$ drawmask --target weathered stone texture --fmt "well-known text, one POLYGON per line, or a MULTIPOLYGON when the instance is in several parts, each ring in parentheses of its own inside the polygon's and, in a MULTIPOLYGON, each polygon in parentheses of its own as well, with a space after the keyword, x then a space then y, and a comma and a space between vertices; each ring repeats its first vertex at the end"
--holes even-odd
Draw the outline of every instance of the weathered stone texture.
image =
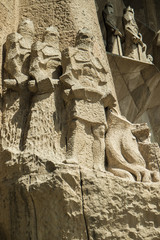
MULTIPOLYGON (((2 106, 2 124, 0 146, 0 239, 5 240, 100 240, 115 239, 160 240, 160 209, 159 198, 160 194, 159 185, 159 175, 160 153, 158 145, 150 143, 150 135, 148 127, 144 124, 132 124, 121 116, 110 69, 111 66, 121 108, 130 120, 139 122, 147 111, 147 120, 152 128, 152 132, 160 130, 157 128, 158 116, 154 118, 155 124, 150 119, 155 108, 159 112, 159 101, 155 96, 155 89, 159 90, 159 72, 155 71, 154 65, 118 56, 108 55, 109 65, 96 12, 96 5, 99 17, 106 2, 101 0, 95 5, 95 0, 39 0, 31 0, 13 1, 0 2, 4 12, 2 20, 3 25, 1 47, 6 40, 6 35, 14 32, 12 36, 19 36, 22 41, 13 37, 13 45, 8 47, 4 53, 3 83, 2 106), (29 18, 34 22, 36 34, 33 39, 17 31, 17 26, 24 17, 29 18), (27 47, 28 63, 23 76, 23 66, 27 47), (85 30, 87 27, 92 35, 85 30), (17 55, 12 57, 12 51, 17 55)), ((124 5, 123 1, 113 0, 118 20, 122 19, 124 5)))
POLYGON ((160 217, 159 213, 160 209, 160 205, 158 200, 160 192, 159 191, 159 184, 146 184, 132 183, 127 181, 123 181, 118 178, 106 175, 103 173, 98 173, 93 174, 93 172, 82 170, 82 176, 83 186, 82 184, 84 203, 84 210, 90 239, 93 240, 104 239, 102 240, 113 239, 127 240, 131 239, 144 240, 142 239, 152 240, 150 239, 158 240, 160 237, 160 217))
POLYGON ((14 239, 18 240, 22 239, 24 240, 33 239, 37 240, 49 239, 76 240, 121 239, 153 239, 158 240, 160 236, 160 224, 159 213, 160 207, 158 199, 159 195, 159 184, 135 183, 115 177, 106 172, 96 171, 92 171, 87 168, 79 169, 78 165, 62 164, 57 164, 35 155, 27 155, 21 156, 17 162, 17 155, 12 153, 12 160, 7 152, 5 153, 6 159, 5 163, 1 158, 1 180, 0 189, 1 195, 0 208, 4 210, 0 212, 0 225, 1 223, 0 233, 1 239, 6 240, 14 239), (30 171, 32 166, 32 174, 30 171))
MULTIPOLYGON (((18 10, 19 4, 19 0, 9 0, 11 1, 2 0, 0 3, 0 29, 1 33, 0 38, 0 67, 2 64, 2 56, 3 44, 5 43, 7 35, 13 31, 16 30, 19 20, 19 8, 18 10)), ((1 74, 1 70, 0 72, 1 74)))
POLYGON ((20 3, 20 18, 25 17, 30 18, 34 23, 36 31, 36 37, 41 38, 43 34, 45 28, 51 25, 57 26, 60 33, 60 45, 67 47, 70 44, 74 42, 75 30, 72 16, 71 15, 71 10, 69 6, 70 0, 60 1, 55 1, 51 0, 47 1, 31 0, 25 0, 20 3))
MULTIPOLYGON (((2 240, 21 239, 26 240, 30 239, 34 240, 38 239, 41 240, 62 239, 66 240, 71 239, 77 240, 78 239, 87 240, 86 227, 83 212, 83 206, 79 168, 74 166, 59 165, 56 166, 51 162, 43 160, 34 155, 26 156, 19 158, 19 163, 14 165, 14 170, 8 171, 4 174, 2 174, 0 191, 1 193, 0 208, 4 210, 0 214, 0 236, 2 240), (33 174, 27 174, 30 166, 29 161, 35 162, 33 174), (23 176, 17 178, 23 173, 23 176), (5 184, 2 183, 5 179, 5 184), (21 171, 19 168, 21 165, 21 171)), ((1 160, 1 168, 3 165, 3 169, 7 169, 10 164, 8 160, 3 164, 1 160)), ((16 160, 17 156, 12 154, 12 158, 16 160)))

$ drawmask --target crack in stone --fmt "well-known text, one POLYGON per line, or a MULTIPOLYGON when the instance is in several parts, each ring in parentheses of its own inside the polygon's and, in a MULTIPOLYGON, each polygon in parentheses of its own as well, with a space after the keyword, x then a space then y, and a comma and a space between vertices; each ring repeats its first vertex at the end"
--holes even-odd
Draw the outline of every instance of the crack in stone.
POLYGON ((82 174, 79 168, 80 176, 80 180, 81 192, 82 204, 82 208, 84 220, 86 229, 87 240, 90 240, 88 227, 87 222, 87 221, 84 208, 84 200, 83 195, 84 197, 83 189, 83 185, 82 174))

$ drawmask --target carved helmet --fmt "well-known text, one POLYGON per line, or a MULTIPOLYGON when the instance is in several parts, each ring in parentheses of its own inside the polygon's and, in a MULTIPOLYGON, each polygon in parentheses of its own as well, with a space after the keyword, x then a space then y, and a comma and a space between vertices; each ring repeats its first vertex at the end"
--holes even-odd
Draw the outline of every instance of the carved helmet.
POLYGON ((33 36, 35 32, 34 26, 32 21, 29 19, 25 19, 19 24, 18 29, 18 31, 17 32, 23 36, 24 35, 29 35, 33 36))
POLYGON ((134 14, 134 9, 129 6, 126 8, 126 12, 130 12, 130 13, 134 14))
POLYGON ((54 44, 56 41, 58 44, 59 40, 59 33, 57 27, 51 26, 47 28, 46 29, 43 35, 43 41, 48 42, 51 44, 54 44))
POLYGON ((108 14, 113 14, 114 12, 114 7, 112 3, 111 2, 107 2, 104 8, 104 11, 108 14))
POLYGON ((58 36, 59 38, 59 33, 57 27, 51 26, 47 28, 46 29, 44 33, 44 37, 46 35, 58 36))
POLYGON ((78 31, 76 38, 76 45, 83 44, 81 43, 88 45, 88 44, 92 44, 93 42, 94 37, 93 36, 88 28, 82 28, 82 29, 78 31))

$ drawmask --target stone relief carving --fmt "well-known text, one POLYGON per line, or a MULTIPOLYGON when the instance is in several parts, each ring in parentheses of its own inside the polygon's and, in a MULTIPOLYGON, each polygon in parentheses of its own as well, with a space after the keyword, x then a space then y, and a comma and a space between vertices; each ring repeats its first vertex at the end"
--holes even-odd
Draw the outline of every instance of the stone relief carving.
MULTIPOLYGON (((127 178, 133 180, 145 182, 149 182, 151 181, 156 182, 160 180, 158 165, 154 165, 154 167, 147 168, 149 165, 149 162, 146 167, 146 161, 143 157, 141 153, 144 150, 144 146, 150 146, 149 135, 149 130, 146 125, 142 124, 133 124, 128 121, 123 117, 113 112, 109 111, 107 116, 108 130, 106 136, 106 151, 108 163, 108 171, 112 172, 115 175, 123 178, 127 178), (139 140, 141 143, 141 152, 139 148, 139 140)), ((153 156, 152 159, 146 159, 151 163, 153 159, 153 156)))
POLYGON ((94 161, 94 167, 98 169, 104 170, 105 146, 104 137, 106 129, 105 107, 113 107, 115 100, 108 88, 107 83, 107 71, 99 59, 94 56, 93 51, 93 43, 94 45, 93 37, 87 29, 83 29, 78 32, 76 40, 76 46, 73 48, 69 48, 64 51, 62 55, 62 65, 64 73, 61 77, 61 81, 64 87, 64 98, 66 106, 67 118, 67 145, 68 161, 72 161, 77 155, 79 162, 88 163, 94 161))
POLYGON ((58 77, 60 76, 61 72, 61 54, 59 50, 59 35, 58 31, 56 27, 51 26, 47 28, 43 36, 43 40, 42 42, 38 41, 32 45, 31 54, 31 59, 29 73, 32 79, 32 80, 29 81, 29 88, 31 92, 35 92, 37 91, 40 93, 48 92, 53 91, 54 87, 55 86, 53 85, 58 83, 58 77))
POLYGON ((25 151, 33 152, 42 156, 46 156, 51 155, 53 158, 53 154, 57 151, 56 147, 57 143, 57 137, 56 133, 55 128, 57 128, 57 124, 54 119, 57 114, 56 102, 55 89, 58 84, 59 78, 62 72, 61 67, 61 53, 59 49, 59 35, 58 31, 56 27, 51 26, 45 29, 43 36, 43 40, 35 42, 32 46, 31 51, 31 57, 29 73, 31 79, 28 83, 28 88, 32 94, 32 99, 30 109, 30 113, 28 119, 27 126, 28 130, 26 130, 27 133, 25 147, 25 151))
POLYGON ((3 148, 10 147, 21 151, 40 152, 44 155, 50 153, 53 157, 53 152, 55 152, 55 145, 58 145, 56 141, 57 137, 54 129, 59 127, 57 124, 55 117, 57 113, 56 101, 61 101, 56 99, 54 92, 59 80, 62 71, 61 68, 61 53, 59 49, 59 34, 57 28, 52 26, 46 29, 44 33, 42 42, 38 41, 33 44, 34 28, 33 24, 28 18, 20 23, 17 33, 10 34, 7 39, 6 46, 6 57, 4 66, 5 72, 3 102, 3 125, 1 133, 3 141, 3 148))
MULTIPOLYGON (((13 90, 22 89, 25 94, 19 98, 17 91, 10 91, 17 93, 16 98, 23 99, 22 105, 18 102, 12 112, 8 109, 10 117, 5 119, 7 123, 9 118, 12 124, 15 108, 18 112, 18 119, 22 118, 20 126, 21 130, 17 131, 17 125, 6 127, 5 123, 2 133, 3 138, 7 137, 4 133, 8 132, 7 138, 11 139, 10 135, 15 135, 11 145, 15 139, 20 139, 23 150, 34 152, 40 152, 44 155, 49 154, 55 154, 57 142, 56 143, 55 124, 53 117, 57 110, 56 107, 55 85, 63 90, 63 98, 65 106, 65 127, 67 158, 66 163, 79 163, 95 169, 105 171, 105 149, 107 154, 108 164, 108 170, 117 176, 144 182, 155 181, 159 181, 159 170, 158 163, 152 163, 159 149, 156 146, 151 144, 149 140, 149 130, 145 126, 132 124, 120 115, 110 112, 106 115, 106 109, 114 109, 116 101, 111 92, 108 86, 107 71, 100 59, 93 54, 94 39, 89 30, 85 28, 79 31, 77 34, 75 47, 70 47, 62 52, 62 60, 63 74, 61 77, 61 54, 59 48, 59 34, 56 28, 52 26, 46 29, 42 41, 38 41, 33 44, 33 23, 29 20, 25 20, 20 24, 18 33, 9 35, 7 42, 7 51, 5 63, 5 69, 11 78, 3 80, 6 88, 13 90), (13 41, 13 45, 9 43, 10 35, 12 39, 18 36, 21 41, 13 41), (24 35, 23 31, 25 27, 29 30, 24 35), (145 151, 153 152, 146 156, 145 151), (32 96, 30 106, 29 105, 29 97, 32 96), (28 116, 28 120, 24 120, 24 116, 28 116), (21 107, 18 111, 18 103, 21 107), (21 110, 25 105, 25 111, 21 110), (29 91, 25 87, 28 86, 29 91), (27 102, 26 106, 23 102, 27 102)), ((12 102, 15 96, 8 95, 12 102)), ((4 98, 7 104, 8 98, 4 98)))
POLYGON ((18 32, 9 34, 6 41, 5 47, 6 51, 4 63, 3 89, 2 106, 3 120, 3 125, 1 130, 2 142, 3 148, 7 148, 11 147, 17 150, 22 149, 24 138, 24 129, 29 109, 29 103, 30 95, 27 89, 27 82, 29 78, 29 68, 30 60, 31 46, 33 42, 34 32, 34 28, 33 23, 29 19, 25 19, 19 24, 18 28, 18 32))
POLYGON ((8 35, 6 43, 6 56, 4 65, 5 73, 4 85, 6 88, 15 90, 19 87, 23 87, 28 79, 29 75, 29 68, 30 58, 31 46, 33 42, 34 33, 34 29, 33 22, 28 19, 26 19, 22 21, 18 27, 18 29, 17 33, 13 33, 8 35))
POLYGON ((137 24, 135 20, 134 14, 134 10, 129 6, 130 7, 126 8, 123 18, 124 25, 125 31, 125 40, 124 55, 128 57, 142 61, 151 63, 151 57, 146 55, 147 46, 146 45, 143 41, 141 33, 139 33, 139 29, 137 24))
POLYGON ((122 34, 117 27, 117 17, 115 16, 113 4, 109 3, 107 3, 102 13, 103 15, 104 22, 106 30, 106 50, 112 53, 117 54, 122 56, 122 49, 121 42, 122 34))

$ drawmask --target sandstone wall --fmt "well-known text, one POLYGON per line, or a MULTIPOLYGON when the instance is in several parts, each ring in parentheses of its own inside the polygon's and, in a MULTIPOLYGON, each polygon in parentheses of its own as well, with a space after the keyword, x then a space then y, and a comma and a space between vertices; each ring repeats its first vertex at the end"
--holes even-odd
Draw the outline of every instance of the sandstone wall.
POLYGON ((36 31, 36 37, 40 39, 44 30, 46 26, 52 25, 57 26, 60 34, 60 50, 64 49, 69 46, 73 46, 75 42, 75 38, 76 34, 81 28, 86 27, 90 29, 96 39, 96 43, 94 47, 95 54, 100 57, 104 64, 108 69, 108 77, 110 84, 109 88, 111 88, 115 96, 114 86, 106 55, 104 50, 104 46, 101 32, 97 17, 95 4, 94 0, 90 0, 86 2, 85 0, 80 1, 76 0, 55 1, 51 0, 47 1, 31 0, 26 0, 21 2, 20 7, 20 19, 24 17, 30 18, 34 23, 36 31))
MULTIPOLYGON (((65 139, 63 139, 63 134, 62 123, 64 115, 62 114, 63 110, 62 91, 56 89, 53 94, 43 94, 25 99, 21 93, 20 97, 17 93, 10 91, 7 97, 7 104, 9 114, 3 113, 7 115, 5 125, 8 132, 12 129, 16 142, 16 148, 9 139, 11 145, 1 150, 0 161, 0 239, 5 240, 95 240, 120 239, 137 239, 156 240, 160 239, 159 198, 159 183, 145 183, 123 180, 104 170, 92 169, 93 162, 91 162, 88 169, 85 162, 81 165, 74 162, 67 163, 65 157, 65 139), (33 141, 32 147, 38 149, 34 152, 30 146, 26 152, 19 148, 19 137, 15 137, 24 126, 25 122, 20 127, 17 123, 17 116, 21 121, 21 111, 28 119, 28 114, 32 122, 27 126, 30 130, 32 125, 34 130, 30 135, 33 141), (41 148, 39 134, 40 132, 44 141, 43 147, 46 147, 45 152, 41 148), (50 155, 51 151, 47 149, 48 143, 52 149, 55 143, 55 155, 50 155), (57 134, 47 137, 46 128, 50 131, 50 127, 52 132, 57 134), (24 106, 26 106, 29 102, 29 111, 24 113, 24 106), (22 104, 19 104, 19 98, 23 99, 22 104), (54 144, 49 142, 55 140, 54 144), (13 105, 10 111, 9 107, 13 105), (45 140, 43 137, 45 132, 45 140)), ((49 1, 41 0, 22 0, 19 4, 14 2, 10 3, 8 20, 10 25, 3 28, 3 44, 7 34, 15 30, 18 24, 18 19, 25 17, 30 18, 34 23, 36 31, 36 35, 35 40, 40 39, 45 28, 52 24, 58 27, 60 34, 60 45, 61 51, 69 45, 73 46, 75 41, 75 36, 78 30, 84 27, 88 27, 94 35, 96 39, 94 50, 95 55, 99 56, 107 68, 108 72, 106 76, 109 82, 109 87, 115 95, 115 91, 110 69, 104 47, 95 7, 94 0, 60 0, 49 1), (15 8, 20 10, 15 10, 17 16, 12 23, 13 12, 9 12, 15 8)), ((84 131, 88 138, 93 137, 84 126, 84 131)), ((10 2, 5 1, 5 5, 10 2)), ((136 140, 134 136, 132 140, 136 140)))
POLYGON ((42 163, 42 159, 32 158, 32 162, 34 167, 34 172, 30 172, 27 156, 25 156, 25 165, 19 163, 11 167, 7 170, 9 163, 9 157, 5 167, 1 162, 1 166, 6 173, 1 173, 1 178, 0 193, 1 191, 0 206, 1 210, 0 215, 0 238, 4 240, 26 240, 30 239, 35 240, 59 240, 100 240, 116 239, 119 240, 130 240, 134 239, 141 240, 145 239, 148 240, 159 240, 160 236, 160 218, 159 213, 160 209, 159 198, 159 183, 135 183, 117 178, 106 172, 92 171, 87 168, 80 169, 75 165, 67 165, 63 164, 54 166, 50 163, 46 164, 46 169, 42 163), (20 165, 24 170, 19 171, 20 165))
MULTIPOLYGON (((7 35, 12 32, 17 30, 17 26, 19 21, 19 0, 9 0, 11 1, 2 0, 0 3, 0 29, 1 33, 0 38, 0 66, 3 66, 2 65, 2 58, 3 58, 2 54, 3 48, 3 44, 5 43, 7 35)), ((1 70, 0 71, 1 74, 1 70)), ((1 69, 1 67, 0 68, 1 69)))
MULTIPOLYGON (((2 0, 0 3, 0 33, 1 31, 0 38, 0 96, 2 92, 2 66, 4 54, 2 56, 3 50, 3 46, 6 40, 7 35, 12 32, 16 30, 19 20, 19 0, 9 0, 11 1, 2 0)), ((2 98, 0 101, 0 120, 1 118, 1 114, 2 102, 2 98)))
POLYGON ((53 25, 57 27, 60 33, 60 41, 61 49, 70 45, 74 43, 75 30, 73 20, 71 13, 71 10, 69 6, 70 1, 64 0, 66 1, 52 1, 54 0, 43 1, 35 0, 37 1, 31 0, 23 0, 25 1, 21 1, 19 10, 20 18, 20 19, 24 17, 28 18, 32 20, 34 24, 36 32, 36 38, 42 39, 41 38, 42 34, 46 27, 53 25))

